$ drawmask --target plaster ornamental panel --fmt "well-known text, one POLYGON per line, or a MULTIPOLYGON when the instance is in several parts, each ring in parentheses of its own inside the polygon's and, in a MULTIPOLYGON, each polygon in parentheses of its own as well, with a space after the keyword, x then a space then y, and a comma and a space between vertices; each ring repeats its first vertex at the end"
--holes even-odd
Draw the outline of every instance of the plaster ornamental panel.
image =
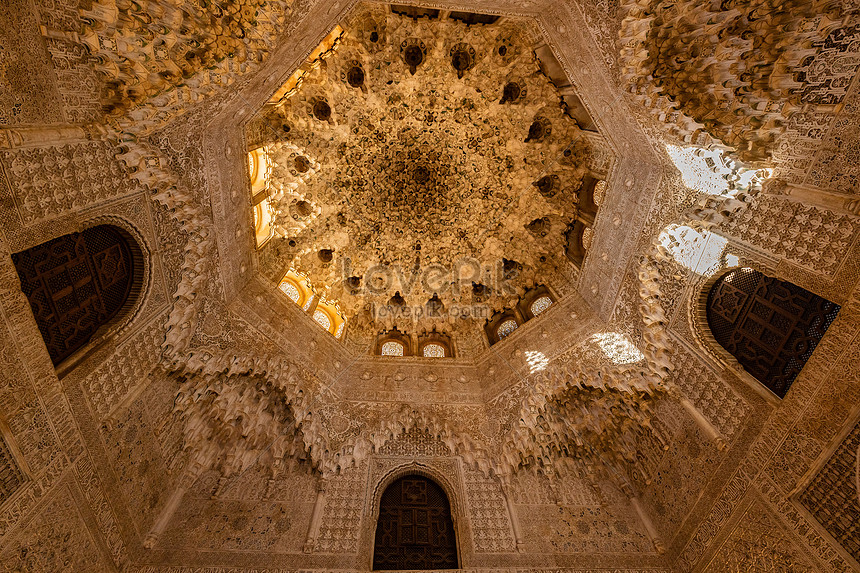
MULTIPOLYGON (((21 53, 1 47, 2 349, 0 432, 5 443, 0 561, 16 570, 175 571, 366 571, 377 487, 399 472, 425 471, 447 488, 454 508, 463 566, 477 571, 847 570, 853 532, 814 479, 807 491, 815 524, 786 497, 849 413, 839 399, 854 391, 852 363, 846 357, 825 381, 829 361, 856 336, 857 225, 849 200, 837 212, 774 187, 768 197, 753 197, 728 157, 763 160, 772 155, 782 178, 803 180, 804 197, 850 197, 855 134, 856 10, 849 2, 792 3, 760 17, 758 4, 720 7, 720 13, 691 2, 407 2, 404 6, 346 1, 227 0, 217 7, 160 0, 76 4, 38 0, 1 20, 15 23, 0 36, 23 44, 21 53), (721 238, 719 257, 744 251, 809 287, 834 290, 846 305, 782 403, 762 404, 695 346, 676 350, 668 326, 686 293, 712 267, 689 238, 721 238), (13 252, 77 230, 93 217, 124 216, 143 233, 153 255, 154 293, 127 334, 99 345, 70 373, 52 370, 9 261, 13 252), (669 158, 681 155, 727 160, 702 172, 721 190, 702 198, 699 186, 675 174, 669 158), (694 39, 693 61, 726 51, 712 78, 679 66, 688 42, 660 42, 666 36, 694 39), (373 356, 374 342, 397 327, 405 356, 373 356), (491 346, 482 325, 498 315, 518 326, 491 346), (288 270, 310 283, 300 304, 279 286, 288 270), (744 143, 738 150, 682 150, 678 145, 744 143), (421 356, 427 342, 445 340, 446 357, 421 356), (662 84, 682 110, 652 89, 662 84), (753 482, 765 499, 748 500, 753 482)), ((842 483, 855 458, 838 453, 817 477, 824 484, 842 483)))

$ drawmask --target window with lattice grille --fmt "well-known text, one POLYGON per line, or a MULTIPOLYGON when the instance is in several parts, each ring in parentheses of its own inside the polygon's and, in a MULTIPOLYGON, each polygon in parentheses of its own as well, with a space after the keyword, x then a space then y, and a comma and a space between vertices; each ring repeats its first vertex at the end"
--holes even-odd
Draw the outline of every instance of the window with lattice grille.
POLYGON ((13 254, 12 258, 21 281, 22 290, 29 300, 35 318, 53 363, 57 365, 87 343, 100 327, 111 321, 125 305, 129 298, 136 272, 131 246, 120 229, 107 225, 100 225, 81 232, 65 235, 24 251, 13 254))
POLYGON ((842 307, 791 283, 772 278, 752 269, 742 268, 729 272, 715 283, 709 292, 707 306, 707 321, 714 337, 751 374, 779 397, 784 396, 842 307))
POLYGON ((413 475, 400 478, 387 488, 381 498, 374 547, 373 570, 412 570, 457 569, 457 557, 456 540, 449 500, 440 486, 426 477, 413 475))
POLYGON ((424 357, 438 358, 442 358, 446 356, 445 348, 442 345, 434 343, 427 343, 422 349, 424 357))
POLYGON ((331 325, 331 320, 328 314, 321 310, 316 310, 313 315, 313 319, 322 326, 326 330, 330 329, 331 325))
POLYGON ((282 292, 283 292, 291 299, 296 303, 300 304, 301 295, 297 287, 291 282, 284 280, 279 286, 282 292))
POLYGON ((381 356, 404 356, 404 346, 400 342, 394 341, 388 341, 383 344, 381 348, 381 356))
POLYGON ((538 316, 550 307, 552 303, 552 299, 547 296, 541 296, 532 303, 530 307, 530 310, 533 316, 538 316))
POLYGON ((509 335, 514 332, 518 326, 515 320, 509 319, 502 322, 498 327, 496 331, 497 335, 500 339, 505 337, 509 335))

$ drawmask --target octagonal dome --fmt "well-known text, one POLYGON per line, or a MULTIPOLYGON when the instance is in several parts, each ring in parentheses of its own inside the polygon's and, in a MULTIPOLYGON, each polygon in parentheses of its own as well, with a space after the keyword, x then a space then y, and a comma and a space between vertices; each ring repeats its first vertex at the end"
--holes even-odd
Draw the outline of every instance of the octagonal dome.
MULTIPOLYGON (((312 286, 313 297, 334 311, 316 317, 327 325, 344 320, 350 345, 372 348, 375 337, 395 330, 411 337, 431 334, 453 340, 460 356, 476 356, 494 337, 485 337, 485 327, 538 289, 565 292, 581 268, 593 235, 593 227, 613 155, 569 84, 533 20, 461 13, 441 19, 438 10, 361 4, 343 19, 246 125, 256 240, 262 274, 294 291, 297 275, 312 286)), ((330 331, 340 338, 344 328, 333 327, 330 331)))
POLYGON ((0 12, 4 57, 0 63, 0 186, 2 197, 4 377, 0 387, 0 563, 15 571, 364 571, 419 547, 392 547, 395 511, 411 528, 421 491, 431 491, 445 513, 445 558, 424 563, 490 571, 747 571, 778 564, 801 571, 856 570, 856 493, 853 482, 859 432, 856 416, 860 257, 856 152, 860 6, 828 0, 717 2, 649 0, 434 0, 432 7, 337 0, 56 0, 9 0, 0 12))

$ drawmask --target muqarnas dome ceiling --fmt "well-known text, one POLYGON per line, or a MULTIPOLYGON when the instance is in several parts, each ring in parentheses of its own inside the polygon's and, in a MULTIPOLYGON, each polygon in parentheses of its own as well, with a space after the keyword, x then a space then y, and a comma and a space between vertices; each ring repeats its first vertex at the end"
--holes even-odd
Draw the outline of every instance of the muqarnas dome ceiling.
POLYGON ((602 137, 581 127, 535 50, 542 44, 533 24, 510 19, 470 25, 464 20, 414 17, 380 6, 362 5, 317 48, 246 129, 249 151, 264 154, 270 173, 264 193, 256 195, 261 270, 276 282, 291 268, 305 278, 329 301, 335 301, 349 323, 346 335, 354 341, 369 342, 376 333, 395 328, 408 332, 436 330, 457 337, 461 349, 481 350, 482 328, 491 314, 511 307, 527 291, 543 284, 562 291, 578 270, 565 254, 570 233, 580 214, 584 179, 590 179, 590 168, 602 137), (261 219, 266 219, 266 232, 259 234, 261 219), (429 303, 437 312, 423 312, 429 303))

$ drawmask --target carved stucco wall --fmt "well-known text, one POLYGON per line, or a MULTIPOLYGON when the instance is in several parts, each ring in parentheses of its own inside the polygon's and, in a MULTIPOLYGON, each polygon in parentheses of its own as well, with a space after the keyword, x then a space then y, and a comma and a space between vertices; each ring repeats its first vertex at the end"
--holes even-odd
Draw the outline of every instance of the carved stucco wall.
POLYGON ((803 508, 810 512, 813 516, 854 560, 860 562, 860 537, 857 530, 860 519, 860 492, 858 482, 860 463, 860 422, 851 430, 801 493, 796 498, 803 508))
MULTIPOLYGON (((86 140, 3 151, 0 283, 0 401, 4 434, 16 447, 27 475, 22 487, 0 506, 0 569, 46 572, 61 566, 71 571, 226 571, 238 571, 366 568, 357 556, 369 524, 360 520, 372 485, 373 463, 385 468, 416 458, 442 459, 437 465, 458 487, 467 507, 474 567, 595 571, 606 558, 623 571, 766 570, 775 563, 789 563, 797 571, 850 571, 855 566, 830 540, 827 525, 805 514, 794 500, 796 487, 812 469, 819 480, 853 415, 848 405, 860 402, 857 362, 860 357, 856 218, 779 198, 762 197, 742 219, 724 226, 736 252, 794 282, 843 303, 843 310, 786 399, 775 403, 763 399, 738 372, 711 359, 693 333, 687 293, 698 282, 689 276, 664 286, 677 348, 675 377, 681 390, 726 438, 727 448, 719 453, 672 402, 659 406, 655 420, 672 438, 668 451, 643 444, 652 478, 643 488, 642 500, 669 549, 665 558, 659 558, 624 496, 607 485, 596 492, 584 481, 520 474, 510 490, 524 531, 526 554, 512 553, 506 512, 500 511, 498 482, 463 465, 461 459, 434 445, 425 449, 391 445, 361 465, 331 478, 318 542, 321 555, 301 554, 316 491, 316 476, 292 471, 270 486, 267 474, 253 470, 231 482, 212 500, 216 477, 207 473, 195 484, 154 550, 145 552, 140 545, 185 467, 182 428, 170 420, 179 381, 156 366, 168 307, 178 282, 188 230, 131 178, 105 141, 86 140), (153 284, 144 307, 126 332, 98 348, 62 379, 57 379, 19 286, 9 254, 68 232, 103 214, 123 218, 138 228, 153 252, 153 284), (282 555, 270 562, 247 560, 243 548, 282 555), (808 221, 821 219, 813 235, 808 221)), ((99 117, 99 89, 79 45, 67 40, 41 38, 37 21, 58 30, 78 15, 62 3, 37 2, 35 14, 28 4, 12 2, 0 9, 5 46, 20 46, 10 58, 3 52, 2 124, 84 122, 99 117)), ((857 103, 856 80, 838 114, 795 114, 775 152, 778 174, 844 194, 856 192, 857 103)), ((202 190, 205 207, 224 228, 213 261, 211 291, 232 294, 246 285, 251 259, 228 246, 247 215, 209 189, 199 142, 221 149, 217 136, 204 136, 204 125, 219 107, 203 103, 182 123, 149 136, 187 186, 202 190)), ((285 331, 264 320, 250 329, 244 310, 253 305, 264 314, 254 286, 226 313, 223 298, 207 303, 205 320, 196 336, 207 346, 244 349, 266 346, 301 348, 306 330, 285 331)), ((636 302, 634 265, 599 256, 613 240, 599 239, 583 293, 599 286, 596 307, 620 325, 636 302)), ((626 253, 641 253, 655 231, 678 216, 678 203, 688 200, 667 176, 652 209, 614 196, 603 225, 614 228, 648 218, 642 234, 627 241, 626 253)), ((501 357, 471 367, 491 380, 485 389, 457 391, 459 375, 439 376, 438 393, 463 403, 455 413, 470 415, 477 400, 496 395, 517 372, 486 376, 491 367, 510 361, 519 372, 524 361, 513 343, 498 348, 501 357)), ((617 34, 602 14, 616 11, 611 2, 582 5, 589 30, 601 30, 595 50, 616 43, 617 34)), ((339 349, 334 357, 354 372, 339 383, 357 394, 386 378, 396 383, 397 366, 371 380, 362 380, 363 365, 339 349)), ((298 36, 319 34, 326 18, 301 20, 314 3, 297 7, 298 36)), ((528 328, 562 351, 561 320, 547 326, 536 323, 528 328)), ((498 434, 499 419, 475 419, 475 425, 488 435, 498 434)), ((579 7, 553 5, 543 23, 551 22, 579 7)), ((615 68, 617 46, 594 57, 615 68)), ((391 395, 380 395, 377 410, 383 420, 391 395)), ((324 342, 311 356, 333 360, 324 342)), ((346 6, 338 4, 325 13, 332 22, 346 6)), ((629 173, 619 170, 614 180, 621 189, 629 173)), ((576 312, 572 301, 558 311, 576 312)), ((579 322, 565 330, 575 338, 579 322)), ((557 29, 557 35, 584 33, 557 29)), ((415 366, 417 380, 427 374, 415 366)), ((517 3, 516 11, 535 8, 517 3)))
POLYGON ((16 0, 4 3, 0 17, 4 23, 0 36, 3 46, 2 53, 0 100, 0 124, 7 125, 32 123, 43 124, 65 121, 64 107, 60 100, 55 76, 47 59, 47 50, 38 28, 39 16, 32 11, 29 2, 16 0))

